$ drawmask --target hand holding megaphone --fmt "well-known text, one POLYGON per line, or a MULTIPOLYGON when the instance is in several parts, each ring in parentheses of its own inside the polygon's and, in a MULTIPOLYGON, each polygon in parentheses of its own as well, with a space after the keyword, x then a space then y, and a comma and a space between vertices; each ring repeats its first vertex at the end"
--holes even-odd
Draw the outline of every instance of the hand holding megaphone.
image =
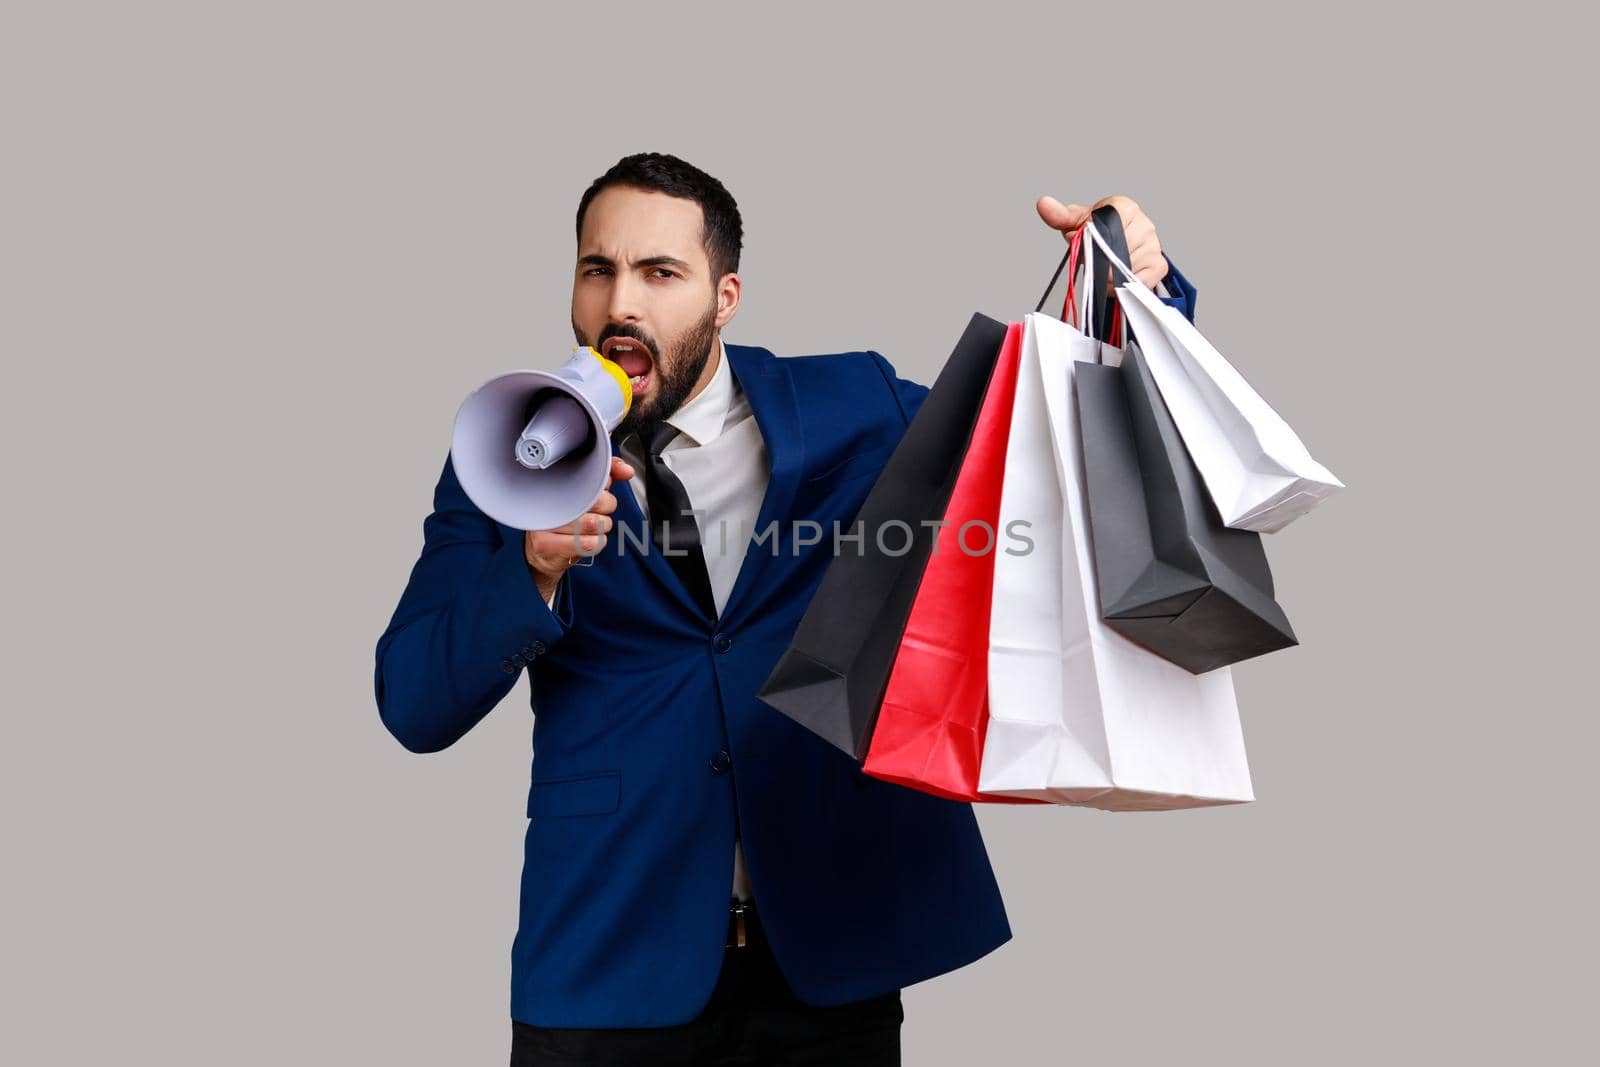
POLYGON ((525 531, 524 545, 525 555, 541 595, 547 599, 552 595, 562 574, 580 558, 597 554, 607 542, 606 534, 612 529, 614 522, 611 516, 618 504, 617 497, 609 490, 613 480, 625 480, 633 476, 634 468, 619 456, 613 456, 607 484, 588 511, 573 521, 553 530, 525 531))
MULTIPOLYGON (((595 512, 617 472, 610 437, 632 405, 632 389, 627 373, 592 347, 578 346, 564 365, 552 371, 519 370, 493 378, 474 391, 461 405, 454 424, 450 457, 460 486, 477 507, 496 521, 519 530, 558 535, 551 541, 540 540, 537 555, 573 557, 573 538, 604 531, 574 528, 592 515, 608 515, 615 507, 614 497, 605 511, 595 512), (555 546, 564 530, 566 545, 555 546)), ((530 564, 536 548, 529 542, 530 564)))

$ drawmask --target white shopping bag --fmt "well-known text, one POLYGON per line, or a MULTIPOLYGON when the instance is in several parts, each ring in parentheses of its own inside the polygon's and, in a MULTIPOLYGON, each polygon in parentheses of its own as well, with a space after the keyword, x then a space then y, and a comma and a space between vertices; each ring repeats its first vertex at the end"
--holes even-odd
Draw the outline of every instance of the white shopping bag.
POLYGON ((1180 311, 1164 303, 1109 251, 1096 227, 1087 225, 1098 254, 1107 255, 1121 272, 1115 294, 1136 336, 1155 382, 1226 526, 1264 533, 1275 532, 1307 512, 1344 484, 1313 457, 1290 426, 1277 414, 1180 311))
POLYGON ((1226 667, 1197 676, 1135 645, 1102 623, 1091 558, 1073 385, 1073 367, 1096 359, 1100 343, 1046 314, 1029 314, 1024 321, 1023 349, 1003 482, 998 545, 995 558, 989 658, 989 713, 978 790, 1112 810, 1155 810, 1243 802, 1254 800, 1230 671, 1226 667), (1033 542, 1024 552, 1019 533, 1033 542))

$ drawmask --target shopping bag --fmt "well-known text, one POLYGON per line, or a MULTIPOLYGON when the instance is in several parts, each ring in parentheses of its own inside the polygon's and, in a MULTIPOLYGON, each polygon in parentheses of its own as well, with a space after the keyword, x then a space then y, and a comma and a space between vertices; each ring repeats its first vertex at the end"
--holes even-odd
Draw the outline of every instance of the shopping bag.
POLYGON ((865 757, 900 638, 934 543, 934 523, 944 515, 1008 327, 1001 322, 975 313, 855 518, 863 535, 859 552, 841 553, 829 565, 786 650, 768 676, 756 697, 858 760, 865 757), (877 536, 887 526, 893 535, 877 536))
POLYGON ((1156 810, 1244 802, 1254 799, 1229 667, 1196 675, 1155 655, 1113 630, 1101 619, 1091 557, 1074 389, 1076 367, 1097 361, 1100 343, 1063 322, 1037 313, 1027 315, 1003 479, 999 526, 1021 523, 1032 547, 995 553, 989 647, 989 712, 978 784, 980 792, 1116 810, 1156 810))
MULTIPOLYGON (((977 787, 987 709, 987 655, 994 553, 1005 543, 998 525, 1001 489, 1022 338, 1022 324, 1013 322, 1008 329, 951 496, 902 634, 863 767, 866 774, 953 800, 981 800, 977 787)), ((1004 801, 1027 802, 1027 798, 996 798, 1004 801)))
POLYGON ((1118 367, 1082 363, 1075 368, 1077 411, 1083 455, 1085 501, 1101 616, 1112 629, 1190 672, 1201 673, 1298 643, 1287 618, 1274 598, 1273 582, 1259 532, 1226 528, 1199 477, 1136 344, 1127 344, 1118 367))
POLYGON ((1098 228, 1087 226, 1098 253, 1108 255, 1121 275, 1115 294, 1182 437, 1227 527, 1274 533, 1344 486, 1342 482, 1313 458, 1294 431, 1180 312, 1164 303, 1128 271, 1125 261, 1110 253, 1098 228))
MULTIPOLYGON (((1077 410, 1084 461, 1085 495, 1101 615, 1116 631, 1196 674, 1297 643, 1275 596, 1260 533, 1226 528, 1203 486, 1135 342, 1118 347, 1101 347, 1102 364, 1076 367, 1077 410)), ((1092 214, 1094 229, 1109 254, 1093 257, 1095 242, 1090 241, 1090 288, 1099 316, 1088 319, 1095 332, 1121 345, 1123 329, 1111 284, 1117 264, 1128 260, 1120 215, 1108 205, 1092 214)))

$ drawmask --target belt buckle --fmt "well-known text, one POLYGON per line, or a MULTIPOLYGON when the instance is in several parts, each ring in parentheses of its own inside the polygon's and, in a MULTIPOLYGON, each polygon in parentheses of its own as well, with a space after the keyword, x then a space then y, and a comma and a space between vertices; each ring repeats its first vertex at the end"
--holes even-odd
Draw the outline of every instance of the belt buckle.
POLYGON ((747 906, 746 902, 738 898, 734 898, 731 908, 734 928, 733 940, 728 942, 727 947, 746 947, 747 941, 746 922, 745 918, 747 906))

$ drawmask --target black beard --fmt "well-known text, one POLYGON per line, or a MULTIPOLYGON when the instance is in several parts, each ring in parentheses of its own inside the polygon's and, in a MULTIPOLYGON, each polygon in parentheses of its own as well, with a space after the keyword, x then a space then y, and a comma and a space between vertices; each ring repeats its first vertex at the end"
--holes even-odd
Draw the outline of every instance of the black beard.
MULTIPOLYGON (((706 314, 682 336, 667 359, 656 359, 653 370, 655 377, 653 394, 648 400, 632 406, 612 433, 619 441, 635 431, 645 437, 680 408, 693 390, 709 359, 715 334, 716 305, 714 301, 706 314)), ((625 328, 603 330, 594 347, 614 336, 628 336, 649 345, 649 340, 633 329, 625 328)), ((586 343, 578 336, 578 344, 586 343)), ((574 323, 575 337, 579 333, 574 323)))

